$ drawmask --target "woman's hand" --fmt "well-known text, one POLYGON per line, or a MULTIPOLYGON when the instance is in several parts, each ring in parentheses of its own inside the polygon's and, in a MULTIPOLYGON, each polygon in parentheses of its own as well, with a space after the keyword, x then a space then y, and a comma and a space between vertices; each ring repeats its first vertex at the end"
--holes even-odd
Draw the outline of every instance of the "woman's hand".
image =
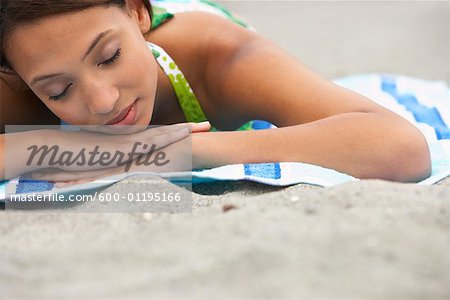
MULTIPOLYGON (((56 169, 50 169, 40 170, 31 174, 33 179, 51 181, 55 182, 57 187, 61 187, 93 181, 97 179, 114 175, 126 172, 130 172, 143 171, 159 173, 164 172, 183 171, 192 170, 192 150, 191 139, 185 138, 172 143, 162 149, 164 154, 170 161, 167 165, 161 166, 154 166, 138 165, 136 162, 137 159, 130 163, 130 168, 126 169, 123 165, 102 169, 79 171, 71 171, 56 169)), ((193 133, 209 131, 211 126, 208 121, 201 123, 187 123, 190 125, 192 134, 193 133)))
POLYGON ((55 169, 42 169, 38 171, 34 172, 30 174, 33 180, 47 181, 54 182, 56 187, 60 188, 68 186, 81 184, 94 181, 101 178, 109 177, 114 175, 124 173, 124 166, 118 166, 106 169, 85 171, 77 171, 73 172, 55 169))
POLYGON ((209 123, 182 123, 162 127, 152 128, 136 133, 124 135, 115 135, 81 131, 65 131, 41 129, 42 130, 27 131, 2 135, 0 154, 0 158, 4 165, 0 164, 2 172, 2 178, 7 179, 14 178, 22 174, 31 172, 41 169, 53 168, 62 171, 89 171, 112 168, 132 160, 141 155, 156 151, 170 144, 185 138, 192 132, 208 131, 210 127, 209 123))

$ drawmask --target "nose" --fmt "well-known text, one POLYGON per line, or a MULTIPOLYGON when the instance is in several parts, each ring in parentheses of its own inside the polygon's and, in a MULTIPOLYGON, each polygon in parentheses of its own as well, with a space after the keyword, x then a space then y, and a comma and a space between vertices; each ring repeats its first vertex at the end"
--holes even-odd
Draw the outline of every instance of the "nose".
POLYGON ((108 114, 113 111, 115 106, 119 99, 120 95, 118 88, 108 84, 103 81, 96 82, 92 81, 84 88, 84 97, 86 105, 91 114, 108 114))

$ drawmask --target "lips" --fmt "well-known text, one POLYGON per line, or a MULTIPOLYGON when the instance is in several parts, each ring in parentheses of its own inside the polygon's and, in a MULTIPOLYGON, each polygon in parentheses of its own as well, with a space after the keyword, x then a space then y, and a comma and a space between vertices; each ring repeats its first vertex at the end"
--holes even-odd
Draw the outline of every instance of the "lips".
POLYGON ((136 100, 135 102, 123 110, 115 117, 106 124, 107 125, 131 125, 134 120, 136 113, 136 100))

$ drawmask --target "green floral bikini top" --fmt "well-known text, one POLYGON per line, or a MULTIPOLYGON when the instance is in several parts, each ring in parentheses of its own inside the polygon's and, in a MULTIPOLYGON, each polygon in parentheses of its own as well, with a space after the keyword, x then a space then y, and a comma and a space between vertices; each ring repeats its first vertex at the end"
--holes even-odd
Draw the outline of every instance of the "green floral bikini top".
MULTIPOLYGON (((166 51, 164 51, 161 47, 149 42, 146 42, 153 55, 163 71, 168 76, 182 110, 187 122, 194 122, 196 123, 208 120, 202 109, 200 104, 197 98, 182 72, 180 69, 166 51)), ((152 3, 153 14, 152 25, 153 30, 175 16, 169 12, 164 8, 157 5, 161 3, 166 4, 166 1, 156 1, 152 3)), ((228 10, 214 3, 207 1, 201 1, 203 5, 208 5, 221 12, 224 16, 228 17, 233 21, 245 27, 250 28, 242 21, 233 16, 228 10)), ((235 130, 247 130, 252 129, 252 120, 237 129, 235 130)), ((210 131, 218 131, 213 126, 210 131)), ((187 7, 182 7, 185 12, 187 7)), ((184 4, 179 2, 177 5, 184 4)))

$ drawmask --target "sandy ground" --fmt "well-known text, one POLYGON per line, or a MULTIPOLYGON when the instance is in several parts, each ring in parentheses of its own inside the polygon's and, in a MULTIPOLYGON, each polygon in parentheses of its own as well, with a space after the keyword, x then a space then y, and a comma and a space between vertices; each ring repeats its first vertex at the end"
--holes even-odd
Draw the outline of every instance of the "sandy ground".
MULTIPOLYGON (((85 205, 20 212, 9 210, 0 213, 0 248, 2 252, 0 263, 0 299, 149 299, 450 299, 450 182, 449 178, 434 186, 422 186, 373 180, 349 183, 331 188, 297 185, 283 188, 266 186, 250 182, 224 182, 195 185, 192 192, 193 212, 183 214, 121 213, 107 214, 79 213, 85 205), (224 213, 224 206, 235 206, 224 213)), ((432 79, 449 79, 449 27, 450 14, 448 2, 391 3, 229 2, 229 6, 248 18, 256 27, 325 77, 330 78, 361 72, 385 71, 432 79)), ((162 180, 138 177, 123 181, 108 188, 104 192, 187 191, 162 180)))

